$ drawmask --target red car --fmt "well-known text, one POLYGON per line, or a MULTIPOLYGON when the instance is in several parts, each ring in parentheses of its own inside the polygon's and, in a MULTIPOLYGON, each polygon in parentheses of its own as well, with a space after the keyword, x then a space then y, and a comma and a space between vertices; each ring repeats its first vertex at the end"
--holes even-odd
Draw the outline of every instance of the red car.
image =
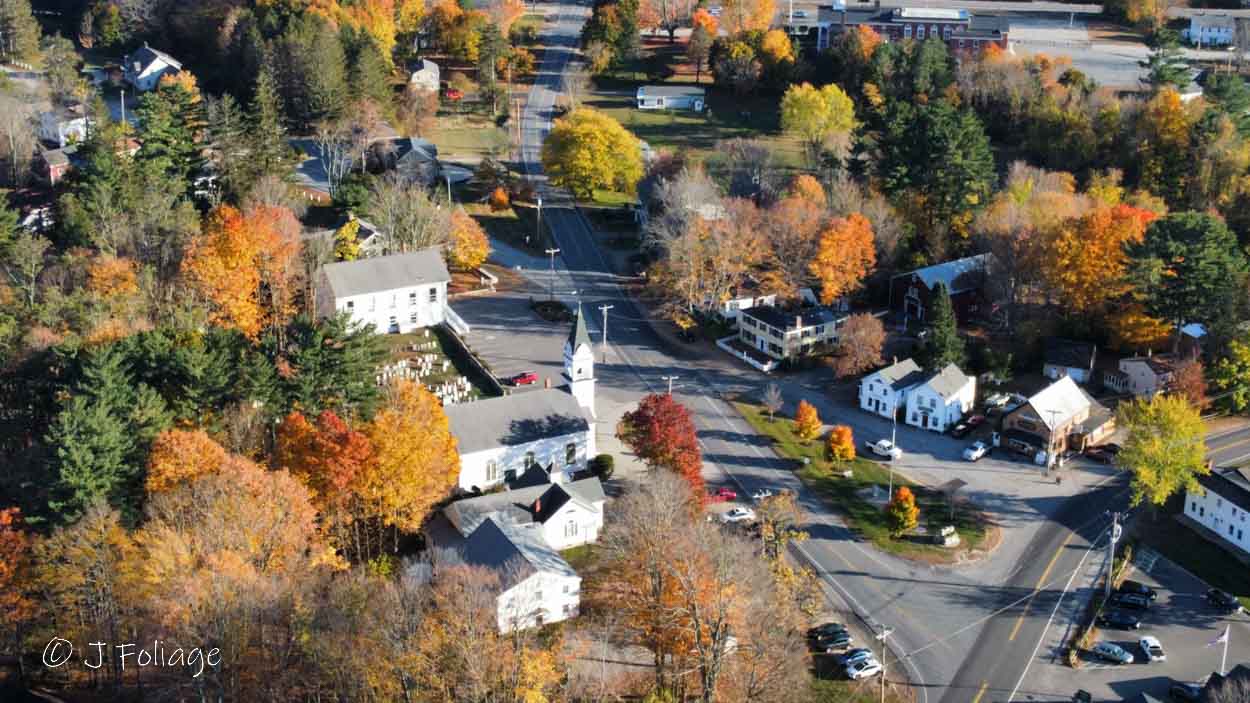
POLYGON ((538 375, 534 372, 527 371, 517 374, 509 379, 511 384, 515 386, 530 385, 536 383, 538 380, 538 375))
POLYGON ((444 98, 450 101, 459 101, 463 99, 463 94, 460 90, 448 88, 444 92, 444 98))
POLYGON ((737 493, 733 490, 727 487, 721 487, 712 492, 711 497, 717 502, 725 502, 735 500, 737 499, 737 493))
POLYGON ((978 427, 986 421, 986 417, 983 415, 972 415, 967 419, 967 423, 972 427, 978 427))

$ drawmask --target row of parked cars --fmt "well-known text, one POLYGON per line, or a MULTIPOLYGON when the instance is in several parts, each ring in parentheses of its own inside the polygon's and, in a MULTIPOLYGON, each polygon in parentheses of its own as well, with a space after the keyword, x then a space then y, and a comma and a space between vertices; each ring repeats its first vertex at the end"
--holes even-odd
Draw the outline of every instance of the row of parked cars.
MULTIPOLYGON (((1143 615, 1150 610, 1158 596, 1157 591, 1145 584, 1127 579, 1106 602, 1096 621, 1100 627, 1135 631, 1141 627, 1143 615)), ((1118 664, 1130 664, 1136 661, 1134 654, 1124 647, 1114 643, 1105 641, 1095 644, 1090 652, 1098 658, 1118 664)), ((1218 589, 1210 589, 1203 597, 1208 603, 1227 615, 1241 610, 1240 602, 1233 596, 1218 589)), ((1166 653, 1159 638, 1149 635, 1141 636, 1138 642, 1140 655, 1146 663, 1166 660, 1166 653)))
POLYGON ((858 680, 881 674, 883 667, 870 649, 852 647, 854 639, 844 624, 829 622, 810 628, 807 632, 809 647, 813 652, 827 654, 841 653, 838 660, 846 676, 852 680, 858 680))

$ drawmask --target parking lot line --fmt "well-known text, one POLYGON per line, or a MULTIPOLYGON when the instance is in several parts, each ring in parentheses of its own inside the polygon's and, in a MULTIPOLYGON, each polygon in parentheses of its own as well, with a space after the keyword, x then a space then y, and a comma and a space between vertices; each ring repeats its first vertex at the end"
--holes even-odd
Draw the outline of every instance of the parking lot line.
POLYGON ((1069 534, 1057 549, 1038 580, 1033 591, 1022 612, 1014 626, 1009 637, 1009 641, 1014 641, 1018 633, 1035 597, 1044 583, 1046 583, 1048 577, 1059 557, 1070 542, 1075 533, 1070 531, 1069 534))

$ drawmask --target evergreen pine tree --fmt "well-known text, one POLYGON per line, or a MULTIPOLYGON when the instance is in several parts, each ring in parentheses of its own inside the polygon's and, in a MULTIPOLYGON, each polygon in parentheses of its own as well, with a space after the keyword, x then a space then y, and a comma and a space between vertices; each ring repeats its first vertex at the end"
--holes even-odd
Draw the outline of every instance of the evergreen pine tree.
POLYGON ((965 360, 965 343, 958 333, 956 319, 947 288, 940 282, 933 292, 930 310, 930 321, 931 325, 930 336, 925 349, 925 365, 929 370, 937 371, 950 364, 962 365, 965 360))
POLYGON ((200 136, 204 131, 202 101, 180 84, 171 82, 143 95, 136 113, 139 119, 139 131, 142 145, 137 158, 158 165, 169 176, 190 185, 189 179, 202 165, 200 136))
POLYGON ((346 69, 347 63, 343 44, 337 31, 321 16, 307 12, 292 21, 278 43, 279 75, 281 89, 290 117, 306 128, 323 120, 336 118, 342 113, 348 92, 346 69))
POLYGON ((355 99, 364 99, 370 101, 384 112, 388 111, 392 101, 392 91, 390 85, 390 67, 386 57, 373 39, 364 31, 351 32, 345 29, 344 33, 349 55, 349 83, 355 99))
POLYGON ((1156 90, 1168 86, 1172 86, 1181 91, 1191 83, 1191 74, 1180 47, 1179 39, 1176 31, 1166 28, 1160 28, 1151 38, 1150 43, 1152 50, 1147 61, 1139 62, 1142 67, 1148 69, 1147 82, 1156 90))
POLYGON ((266 61, 258 73, 252 105, 248 116, 251 136, 250 159, 255 171, 254 176, 275 175, 285 178, 289 173, 293 157, 287 138, 283 106, 272 66, 266 61))
POLYGON ((206 99, 206 119, 210 144, 210 156, 222 196, 231 202, 239 202, 254 182, 257 167, 251 152, 251 142, 254 137, 250 130, 247 117, 232 96, 227 94, 218 99, 206 99))
POLYGON ((0 0, 0 58, 7 61, 17 61, 32 62, 39 57, 39 45, 41 30, 33 15, 29 0, 0 0))
POLYGON ((135 468, 126 460, 135 447, 124 423, 105 406, 85 396, 74 396, 57 417, 45 442, 54 450, 55 479, 51 488, 49 507, 64 522, 74 522, 96 499, 104 499, 115 506, 134 477, 135 468))

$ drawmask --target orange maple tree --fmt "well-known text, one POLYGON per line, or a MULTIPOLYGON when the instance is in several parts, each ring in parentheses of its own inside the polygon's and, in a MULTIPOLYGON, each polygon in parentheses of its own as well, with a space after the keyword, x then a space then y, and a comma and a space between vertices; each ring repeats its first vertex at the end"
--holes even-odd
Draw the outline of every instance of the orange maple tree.
POLYGON ((799 400, 794 419, 794 431, 796 436, 805 441, 811 441, 819 436, 822 426, 817 410, 812 404, 805 400, 799 400))
POLYGON ((194 288, 210 302, 210 319, 216 324, 237 329, 254 340, 266 324, 281 325, 292 315, 299 254, 298 229, 289 227, 288 216, 291 212, 283 208, 261 206, 244 213, 229 205, 222 205, 210 212, 199 235, 190 242, 182 266, 182 271, 194 288))
POLYGON ((830 431, 828 438, 828 447, 831 458, 838 461, 852 461, 856 455, 852 428, 845 425, 835 425, 830 431))
POLYGON ((462 270, 474 270, 484 263, 490 252, 489 239, 480 224, 463 210, 457 210, 451 214, 449 240, 447 246, 448 261, 452 267, 462 270))
POLYGON ((692 14, 692 27, 703 27, 711 37, 715 38, 718 34, 719 26, 719 22, 716 16, 712 15, 709 11, 703 8, 699 8, 692 14))
POLYGON ((88 268, 87 288, 91 293, 106 298, 127 298, 139 292, 136 263, 132 259, 105 254, 101 254, 93 259, 88 268))
POLYGON ((187 481, 221 470, 231 462, 231 454, 202 430, 169 429, 162 432, 154 439, 148 459, 145 487, 149 494, 166 492, 187 481))
POLYGON ((373 453, 370 441, 363 433, 353 430, 334 412, 325 409, 318 417, 315 425, 299 412, 291 412, 280 424, 277 431, 277 464, 286 469, 308 486, 315 502, 323 512, 338 512, 349 503, 362 470, 372 458, 373 453))
POLYGON ((835 219, 822 233, 817 253, 810 265, 810 271, 820 284, 820 301, 826 305, 859 288, 864 278, 876 263, 873 230, 868 220, 858 213, 852 213, 849 217, 835 219))
POLYGON ((822 207, 826 204, 826 194, 824 188, 816 178, 808 174, 801 174, 794 178, 790 185, 789 192, 790 197, 797 198, 811 202, 822 207))
POLYGON ((865 63, 871 60, 877 48, 883 41, 881 35, 870 26, 865 24, 856 25, 855 31, 857 36, 860 57, 865 63))
MULTIPOLYGON (((0 636, 6 638, 17 633, 16 625, 30 617, 34 611, 34 605, 27 593, 28 585, 26 571, 29 565, 30 539, 23 526, 20 509, 16 508, 0 509, 0 621, 8 625, 0 636)), ((9 645, 18 643, 0 641, 0 651, 9 650, 9 645)))
POLYGON ((1040 247, 1041 273, 1060 301, 1072 311, 1079 314, 1087 314, 1098 310, 1108 301, 1118 298, 1128 290, 1123 281, 1127 260, 1124 245, 1141 241, 1149 224, 1157 217, 1153 212, 1127 205, 1119 205, 1112 207, 1101 207, 1082 217, 1072 220, 1055 229, 1048 246, 1040 247))

